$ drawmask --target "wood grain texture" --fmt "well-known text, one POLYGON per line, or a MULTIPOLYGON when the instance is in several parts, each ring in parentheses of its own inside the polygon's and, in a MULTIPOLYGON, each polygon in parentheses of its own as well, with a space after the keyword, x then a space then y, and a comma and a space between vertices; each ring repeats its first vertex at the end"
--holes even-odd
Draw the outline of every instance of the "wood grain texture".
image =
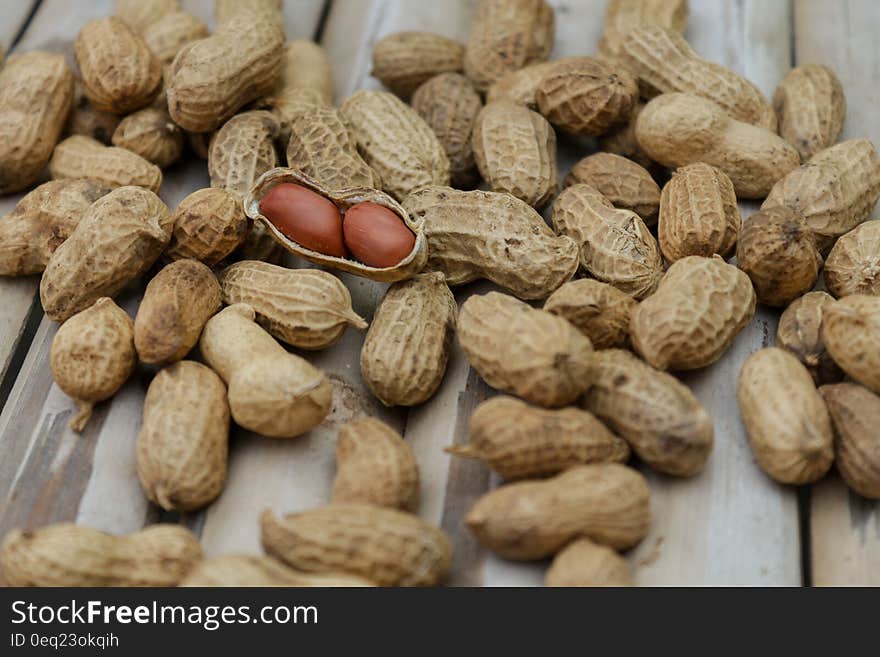
MULTIPOLYGON (((877 108, 880 103, 880 43, 875 32, 880 22, 880 4, 867 0, 852 0, 830 3, 819 0, 799 0, 795 5, 795 35, 794 48, 796 64, 820 63, 830 66, 841 80, 847 102, 847 114, 841 139, 868 138, 875 144, 880 144, 880 124, 877 119, 877 108)), ((839 477, 834 475, 814 486, 811 495, 810 519, 812 567, 812 583, 819 586, 880 586, 880 502, 866 500, 849 491, 839 477)), ((872 218, 877 216, 876 208, 872 218)))

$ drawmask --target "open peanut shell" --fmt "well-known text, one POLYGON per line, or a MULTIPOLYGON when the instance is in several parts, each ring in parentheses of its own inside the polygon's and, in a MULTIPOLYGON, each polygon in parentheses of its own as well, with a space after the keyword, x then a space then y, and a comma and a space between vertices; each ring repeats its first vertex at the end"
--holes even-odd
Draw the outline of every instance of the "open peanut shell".
POLYGON ((373 280, 389 283, 411 278, 422 270, 428 259, 427 244, 421 222, 414 222, 403 207, 387 194, 375 189, 362 187, 333 191, 327 190, 314 180, 296 169, 286 168, 273 168, 258 178, 244 200, 245 213, 253 220, 261 222, 279 244, 292 253, 315 263, 331 267, 373 280), (412 251, 395 266, 383 268, 372 267, 353 259, 332 256, 309 249, 288 238, 266 217, 260 213, 260 204, 265 195, 278 184, 291 183, 301 185, 323 196, 333 202, 343 214, 351 207, 362 202, 371 202, 386 207, 399 216, 405 224, 415 235, 415 242, 412 251))

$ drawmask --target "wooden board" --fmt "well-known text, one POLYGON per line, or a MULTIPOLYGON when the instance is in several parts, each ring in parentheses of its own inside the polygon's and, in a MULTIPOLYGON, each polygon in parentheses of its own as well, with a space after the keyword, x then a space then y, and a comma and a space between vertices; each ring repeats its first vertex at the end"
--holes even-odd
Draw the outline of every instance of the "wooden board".
POLYGON ((38 0, 4 0, 0 5, 0 52, 10 52, 14 40, 24 25, 34 6, 37 4, 38 0))
MULTIPOLYGON (((880 23, 880 4, 867 0, 854 0, 829 3, 818 0, 802 0, 795 5, 795 32, 794 51, 797 64, 822 63, 831 67, 842 81, 847 101, 847 116, 842 139, 867 138, 880 146, 880 123, 877 116, 880 103, 880 44, 875 33, 880 23)), ((812 488, 810 526, 811 531, 812 583, 821 586, 880 586, 880 503, 868 501, 850 492, 835 474, 812 488)))

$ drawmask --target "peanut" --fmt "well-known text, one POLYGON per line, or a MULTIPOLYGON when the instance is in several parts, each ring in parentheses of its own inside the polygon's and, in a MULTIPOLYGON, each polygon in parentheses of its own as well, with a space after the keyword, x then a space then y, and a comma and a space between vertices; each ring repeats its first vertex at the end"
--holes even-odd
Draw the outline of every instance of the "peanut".
POLYGON ((572 407, 550 410, 529 405, 512 397, 498 396, 481 403, 471 415, 469 423, 471 443, 447 447, 446 451, 455 456, 481 460, 505 479, 535 478, 555 474, 576 465, 609 462, 625 462, 631 454, 628 445, 621 439, 615 436, 589 412, 572 407))
POLYGON ((738 267, 746 273, 751 280, 759 302, 774 306, 783 306, 812 289, 817 279, 822 259, 816 248, 815 238, 800 215, 785 206, 772 206, 753 215, 743 223, 736 250, 738 267))
POLYGON ((493 192, 506 192, 540 210, 557 192, 556 137, 552 127, 541 115, 513 102, 503 100, 487 104, 476 117, 472 137, 472 148, 479 171, 493 192))
POLYGON ((179 585, 183 587, 355 587, 375 586, 371 582, 359 577, 340 573, 314 574, 297 571, 270 557, 243 555, 229 555, 206 559, 198 563, 179 585))
POLYGON ((605 8, 602 33, 598 46, 600 56, 612 60, 619 57, 623 41, 630 30, 641 25, 656 25, 680 33, 684 32, 688 19, 689 10, 687 0, 609 0, 605 8))
POLYGON ((357 151, 357 147, 339 113, 335 108, 318 106, 305 108, 293 114, 289 121, 290 138, 287 145, 286 156, 288 166, 297 169, 329 190, 340 190, 356 187, 381 187, 380 177, 366 164, 357 151))
POLYGON ((178 525, 157 524, 128 535, 117 536, 93 529, 68 523, 60 523, 33 530, 15 530, 6 535, 0 549, 0 569, 9 586, 32 587, 167 587, 177 585, 203 557, 197 538, 187 529, 178 525))
POLYGON ((464 55, 464 71, 479 92, 485 91, 505 74, 536 62, 546 60, 552 51, 554 42, 554 10, 545 0, 481 0, 471 20, 471 28, 464 55))
POLYGON ((868 294, 880 296, 880 219, 863 223, 839 238, 830 252, 825 262, 824 279, 827 288, 835 297, 842 297, 854 294, 868 294))
POLYGON ((277 339, 301 349, 324 349, 336 343, 342 336, 348 324, 362 331, 367 328, 367 323, 352 309, 350 293, 343 283, 333 275, 317 269, 290 269, 258 261, 241 261, 229 267, 220 274, 223 301, 229 305, 243 303, 250 305, 255 310, 257 323, 277 339))
POLYGON ((73 106, 64 129, 64 135, 82 135, 96 140, 106 145, 110 145, 112 137, 123 117, 109 112, 99 110, 94 107, 82 91, 81 85, 77 82, 75 88, 73 106))
POLYGON ((719 359, 754 315, 756 302, 755 290, 744 273, 718 256, 711 257, 689 256, 674 262, 663 278, 654 295, 643 301, 633 310, 630 326, 630 333, 635 350, 652 366, 658 369, 686 370, 704 367, 719 359))
POLYGON ((166 258, 173 260, 192 258, 200 261, 211 267, 230 255, 244 240, 248 232, 248 222, 241 205, 240 198, 235 194, 222 189, 208 188, 195 191, 184 198, 172 216, 173 231, 169 245, 164 254, 166 258))
POLYGON ((181 361, 160 371, 150 383, 144 404, 143 423, 137 439, 137 474, 149 499, 167 511, 188 511, 206 506, 220 494, 226 479, 230 412, 223 383, 211 369, 193 361, 181 361))
POLYGON ((818 235, 820 248, 824 253, 833 240, 854 228, 868 218, 880 195, 880 158, 873 144, 865 138, 845 141, 817 153, 805 164, 789 173, 775 184, 763 204, 762 210, 779 204, 786 206, 803 216, 810 230, 818 235))
POLYGON ((627 346, 629 342, 630 316, 638 304, 633 298, 609 284, 591 279, 581 279, 565 283, 546 300, 543 309, 564 318, 590 339, 596 350, 627 346))
POLYGON ((276 119, 270 112, 258 110, 243 113, 233 117, 223 125, 211 139, 208 157, 208 169, 212 187, 224 189, 235 193, 243 197, 262 174, 276 166, 278 161, 274 143, 279 134, 280 128, 276 119))
POLYGON ((391 93, 375 91, 359 91, 347 98, 340 108, 341 114, 350 127, 352 135, 365 162, 376 171, 380 178, 385 191, 399 201, 415 189, 430 185, 448 185, 450 175, 449 162, 442 145, 430 127, 415 111, 391 93))
POLYGON ((408 31, 386 35, 374 45, 372 57, 372 75, 398 96, 407 100, 420 85, 436 75, 444 73, 461 71, 463 64, 464 46, 455 40, 436 34, 426 32, 408 31))
POLYGON ((340 429, 336 445, 337 474, 333 484, 332 503, 358 503, 405 510, 417 508, 419 494, 419 468, 411 449, 396 431, 380 420, 368 417, 348 422, 340 429))
POLYGON ((165 14, 155 21, 146 26, 141 33, 146 44, 163 65, 170 65, 179 51, 192 42, 208 37, 209 33, 206 25, 200 19, 185 11, 177 10, 165 14))
POLYGON ((169 364, 180 360, 186 356, 198 341, 204 325, 221 307, 221 290, 216 278, 207 266, 196 260, 185 259, 176 261, 164 267, 148 284, 136 316, 134 326, 135 347, 141 361, 148 364, 169 364))
POLYGON ((659 94, 679 92, 696 96, 712 101, 734 120, 760 127, 775 133, 777 126, 776 116, 772 107, 759 89, 749 81, 722 65, 701 59, 680 33, 656 24, 645 24, 632 28, 621 42, 619 56, 620 61, 639 81, 643 96, 651 98, 659 94))
POLYGON ((171 228, 169 210, 153 192, 136 187, 120 187, 99 199, 90 206, 69 238, 59 246, 49 259, 40 284, 40 295, 44 311, 50 320, 63 321, 89 306, 100 297, 113 297, 154 263, 169 240, 171 228))
POLYGON ((284 33, 279 20, 269 12, 249 11, 242 7, 236 12, 222 21, 218 10, 218 29, 212 36, 191 43, 181 49, 172 63, 167 87, 168 107, 174 122, 190 132, 207 132, 215 130, 246 104, 272 92, 278 81, 284 54, 284 33))
POLYGON ((93 178, 112 187, 139 186, 155 193, 159 192, 162 182, 162 173, 160 169, 135 153, 123 148, 105 146, 96 140, 80 135, 75 135, 65 139, 56 146, 49 165, 51 175, 53 179, 81 178, 93 178))
POLYGON ((126 114, 144 107, 152 102, 159 93, 162 85, 162 64, 139 35, 121 19, 113 16, 87 22, 77 35, 74 48, 85 94, 96 109, 121 114, 126 114))
POLYGON ((734 249, 741 227, 741 220, 734 189, 729 177, 722 171, 708 164, 697 162, 677 169, 668 183, 664 186, 660 200, 660 215, 658 225, 659 244, 665 258, 672 262, 688 256, 712 257, 715 253, 725 257, 734 249))
POLYGON ((710 100, 696 95, 680 93, 666 93, 648 102, 636 120, 636 137, 640 146, 650 158, 667 167, 679 167, 700 161, 716 167, 729 176, 739 198, 762 198, 767 196, 774 184, 798 166, 800 158, 796 150, 776 134, 763 127, 739 121, 726 114, 722 107, 710 100))
POLYGON ((588 136, 601 135, 626 122, 635 107, 639 94, 636 82, 625 70, 591 57, 570 57, 558 63, 540 81, 535 95, 540 113, 557 128, 569 134, 588 136))
POLYGON ((809 64, 791 69, 779 84, 773 98, 773 105, 778 121, 780 135, 797 149, 804 162, 820 151, 834 144, 841 133, 846 113, 846 101, 841 83, 832 70, 824 65, 809 64))
POLYGON ((70 428, 77 432, 81 432, 90 418, 94 404, 112 397, 117 392, 133 373, 137 359, 134 346, 133 323, 130 317, 109 298, 102 297, 89 307, 73 316, 59 328, 52 342, 50 358, 50 364, 53 376, 59 387, 77 403, 78 412, 71 418, 70 428))
POLYGON ((308 431, 318 425, 329 414, 332 398, 332 385, 325 375, 303 359, 287 352, 266 332, 254 322, 255 314, 254 309, 245 304, 233 304, 209 319, 202 333, 200 345, 203 358, 221 377, 228 386, 228 397, 232 416, 237 423, 246 429, 272 438, 292 438, 308 431))
POLYGON ((577 184, 588 184, 604 196, 617 208, 628 210, 639 215, 647 226, 656 225, 661 201, 661 190, 648 171, 637 163, 618 155, 600 152, 583 158, 574 165, 564 180, 564 186, 568 187, 577 184))
POLYGON ((537 102, 536 95, 539 84, 547 74, 561 62, 565 62, 566 57, 558 60, 541 62, 533 64, 508 72, 490 86, 486 94, 486 102, 490 103, 500 100, 509 100, 518 104, 524 105, 530 109, 537 110, 537 102))
POLYGON ((183 150, 183 135, 178 126, 173 123, 166 111, 154 108, 146 108, 129 115, 120 122, 112 136, 113 145, 132 151, 161 169, 168 167, 180 158, 183 150))
POLYGON ((382 586, 432 586, 442 580, 451 563, 452 545, 443 532, 413 515, 401 511, 363 504, 334 503, 326 506, 278 518, 267 509, 261 517, 263 546, 268 554, 297 569, 317 574, 344 573, 364 578, 382 586))
POLYGON ((215 0, 214 5, 215 18, 218 30, 222 29, 230 23, 242 17, 269 21, 274 25, 283 26, 283 0, 215 0))
POLYGON ((552 210, 552 222, 557 233, 571 237, 581 247, 579 260, 581 268, 597 279, 610 284, 637 299, 650 295, 656 288, 663 273, 660 252, 656 241, 641 218, 629 210, 615 209, 611 202, 595 189, 585 184, 576 184, 563 190, 554 202, 552 210))
POLYGON ((876 393, 880 393, 880 322, 880 296, 852 295, 838 300, 824 309, 821 330, 821 336, 827 350, 839 367, 854 380, 869 388, 876 393))
POLYGON ((450 286, 460 285, 485 277, 523 299, 543 299, 573 276, 578 264, 578 248, 574 240, 564 236, 556 236, 536 211, 525 203, 506 194, 480 191, 464 192, 445 187, 430 187, 411 194, 403 203, 413 220, 420 222, 430 246, 426 269, 443 272, 450 286))
POLYGON ((849 383, 822 386, 819 390, 826 404, 834 432, 835 464, 846 484, 858 494, 871 499, 880 499, 880 433, 876 430, 880 423, 880 397, 861 386, 849 383))
POLYGON ((826 350, 820 331, 824 311, 829 305, 834 303, 834 298, 825 292, 817 291, 808 293, 792 302, 780 316, 776 337, 776 346, 785 349, 798 358, 806 367, 816 384, 832 383, 843 379, 843 373, 826 350))
POLYGON ((628 563, 613 549, 598 544, 585 537, 571 543, 557 554, 546 574, 545 585, 549 587, 626 587, 633 586, 633 580, 628 563))
POLYGON ((457 306, 441 272, 419 274, 412 279, 394 284, 387 292, 377 309, 361 350, 360 360, 361 374, 372 392, 386 405, 414 406, 428 400, 436 391, 444 376, 455 330, 457 306))
POLYGON ((55 249, 68 238, 91 204, 103 195, 109 193, 110 189, 97 181, 85 179, 72 179, 44 183, 23 197, 17 204, 14 209, 0 220, 0 275, 17 276, 41 273, 55 249))
POLYGON ((383 192, 366 188, 355 188, 344 190, 329 190, 295 169, 277 168, 268 172, 259 179, 245 199, 244 204, 247 215, 267 228, 274 239, 289 251, 313 262, 383 282, 393 282, 411 277, 422 269, 427 259, 426 241, 421 222, 411 219, 404 208, 383 192))
POLYGON ((656 471, 679 476, 691 476, 702 470, 711 452, 713 443, 713 422, 706 410, 689 389, 672 376, 651 367, 627 351, 614 349, 596 352, 593 361, 593 378, 592 385, 583 399, 583 406, 604 422, 618 435, 625 439, 638 457, 656 471))
POLYGON ((319 44, 303 39, 298 39, 286 43, 281 78, 271 97, 270 104, 277 108, 290 95, 305 90, 314 91, 322 103, 329 105, 333 104, 334 89, 332 68, 327 54, 319 44))
POLYGON ((46 165, 61 134, 73 103, 74 87, 73 75, 63 55, 37 51, 10 57, 0 71, 0 194, 6 194, 24 189, 37 180, 46 165))
POLYGON ((467 78, 457 73, 445 73, 432 78, 418 87, 412 97, 412 106, 433 130, 439 139, 450 162, 451 184, 456 187, 472 186, 477 180, 476 166, 472 144, 472 136, 476 118, 482 107, 482 101, 467 78))
POLYGON ((510 296, 496 292, 491 292, 484 295, 474 295, 462 304, 458 322, 458 339, 469 363, 488 384, 500 390, 512 393, 536 404, 549 407, 561 406, 572 402, 590 386, 593 351, 589 340, 564 319, 541 310, 535 309, 510 296))
POLYGON ((754 352, 742 365, 737 386, 737 399, 752 451, 760 467, 774 480, 787 484, 803 484, 818 481, 829 469, 833 460, 832 433, 829 415, 808 371, 796 357, 782 349, 771 347, 754 352))
POLYGON ((589 538, 598 543, 619 549, 631 548, 644 537, 650 525, 650 492, 643 476, 635 470, 619 464, 612 463, 576 466, 550 479, 507 484, 484 495, 476 502, 465 518, 466 525, 481 543, 504 558, 516 560, 537 560, 556 554, 571 541, 580 538, 589 538))
POLYGON ((179 0, 115 0, 116 9, 115 14, 135 31, 141 33, 165 16, 179 10, 179 0))

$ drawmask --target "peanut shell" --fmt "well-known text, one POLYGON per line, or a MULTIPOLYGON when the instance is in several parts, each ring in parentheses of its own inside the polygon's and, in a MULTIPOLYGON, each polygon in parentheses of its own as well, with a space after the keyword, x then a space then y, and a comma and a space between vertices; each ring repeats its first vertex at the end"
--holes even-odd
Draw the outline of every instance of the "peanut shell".
POLYGON ((59 523, 32 530, 13 530, 6 535, 0 548, 0 569, 8 585, 20 587, 175 587, 203 557, 197 538, 185 527, 169 524, 157 524, 127 535, 118 536, 70 523, 59 523))
POLYGON ((866 294, 880 296, 880 219, 863 223, 839 238, 830 252, 826 260, 823 274, 826 287, 835 297, 843 297, 855 294, 866 294))
POLYGON ((546 574, 545 585, 549 587, 628 587, 634 585, 629 565, 616 551, 606 546, 600 545, 586 538, 581 538, 571 543, 557 554, 546 574))
POLYGON ((360 365, 362 377, 372 392, 385 405, 413 406, 427 401, 437 390, 445 373, 456 324, 457 306, 441 272, 429 272, 395 284, 390 287, 376 310, 360 354, 360 365))
POLYGON ((828 67, 816 64, 808 64, 791 69, 777 86, 773 99, 773 105, 778 120, 779 134, 796 148, 805 162, 818 152, 835 144, 842 130, 846 112, 846 101, 841 83, 833 71, 828 67))
POLYGON ((792 302, 781 315, 778 326, 775 346, 785 349, 798 358, 806 367, 816 384, 839 382, 843 377, 843 373, 826 350, 820 331, 824 310, 836 300, 826 292, 815 291, 808 293, 792 302))
POLYGON ((583 399, 583 407, 593 413, 618 435, 625 439, 639 458, 657 471, 678 476, 691 476, 702 470, 711 452, 713 444, 713 427, 712 420, 705 408, 687 387, 674 377, 651 367, 628 351, 617 349, 597 351, 593 360, 593 382, 583 399))
POLYGON ((452 544, 442 531, 413 515, 401 511, 363 504, 334 503, 304 512, 289 514, 279 518, 267 510, 261 515, 262 543, 267 553, 294 568, 313 573, 345 573, 365 578, 381 586, 432 586, 441 581, 449 567, 452 555, 452 544))
POLYGON ((179 585, 183 587, 354 587, 376 586, 363 578, 339 573, 318 574, 305 573, 291 569, 279 561, 270 557, 245 555, 226 555, 203 560, 196 565, 185 579, 179 585))
POLYGON ((659 181, 666 175, 664 169, 648 156, 638 142, 635 130, 638 116, 645 106, 645 102, 640 100, 635 105, 626 123, 610 131, 597 140, 597 146, 600 151, 618 155, 631 160, 644 168, 659 181))
POLYGON ((824 309, 821 330, 821 336, 826 348, 836 363, 854 380, 869 388, 876 393, 880 393, 880 297, 863 295, 852 295, 838 300, 824 309))
POLYGON ((426 269, 443 272, 450 287, 460 285, 482 278, 487 278, 522 299, 544 299, 573 275, 578 265, 578 248, 574 240, 564 236, 556 236, 536 211, 525 203, 507 194, 479 191, 464 192, 445 187, 430 187, 415 192, 405 199, 404 206, 414 221, 419 222, 430 246, 426 269))
POLYGON ((870 499, 880 499, 880 433, 876 430, 880 424, 880 397, 861 386, 849 383, 843 383, 822 386, 819 391, 826 403, 834 432, 835 463, 838 471, 848 486, 858 494, 870 499))
POLYGON ((50 173, 53 179, 82 178, 92 178, 112 187, 138 186, 155 193, 159 192, 162 182, 161 169, 132 151, 114 146, 108 147, 98 141, 82 135, 75 135, 65 139, 56 146, 49 165, 50 173))
POLYGON ((458 321, 458 336, 460 344, 470 364, 488 384, 500 390, 512 393, 540 406, 555 407, 571 403, 590 386, 593 351, 589 340, 565 320, 542 310, 535 309, 511 296, 495 292, 482 295, 474 295, 462 304, 458 321))
POLYGON ((473 82, 477 90, 483 92, 507 73, 548 58, 554 46, 554 10, 545 0, 480 0, 470 23, 470 31, 464 56, 464 72, 473 82))
POLYGON ((604 196, 616 207, 634 212, 640 216, 647 226, 656 225, 661 201, 661 190, 648 171, 637 163, 624 157, 610 153, 599 152, 584 158, 576 163, 565 178, 563 186, 568 187, 577 184, 588 184, 604 196))
POLYGON ((230 414, 224 383, 210 368, 192 361, 181 361, 160 371, 150 383, 144 404, 143 423, 137 439, 137 473, 147 497, 166 511, 189 511, 206 506, 221 493, 226 479, 230 414))
POLYGON ((109 298, 103 297, 87 308, 72 317, 60 327, 52 342, 50 357, 50 364, 53 376, 59 387, 77 403, 78 412, 70 419, 70 428, 77 432, 81 432, 90 418, 94 404, 112 397, 133 373, 137 359, 134 346, 133 323, 130 317, 109 298))
POLYGON ((420 85, 436 75, 444 73, 462 71, 464 46, 455 40, 428 32, 409 31, 393 33, 385 36, 374 45, 372 56, 372 75, 398 96, 407 100, 420 85))
POLYGON ((657 25, 679 33, 683 32, 687 24, 689 11, 687 0, 609 0, 605 7, 602 33, 598 46, 598 51, 601 56, 612 60, 619 57, 622 43, 629 31, 640 25, 657 25))
POLYGON ((318 44, 306 39, 297 39, 288 42, 285 47, 282 72, 278 85, 270 98, 270 104, 274 106, 289 94, 299 91, 306 90, 314 91, 321 102, 327 105, 333 105, 334 87, 332 66, 325 50, 318 44))
POLYGON ((173 232, 164 256, 170 260, 189 258, 198 260, 212 267, 228 256, 243 243, 249 230, 247 217, 244 212, 239 196, 226 190, 214 188, 207 188, 193 192, 183 199, 172 215, 173 232))
POLYGON ((637 305, 635 299, 609 284, 591 279, 579 279, 564 284, 548 298, 542 309, 564 318, 590 339, 596 350, 627 346, 629 342, 630 318, 637 305))
POLYGON ((566 58, 562 58, 558 60, 534 63, 519 69, 513 70, 505 74, 490 86, 486 94, 486 102, 489 103, 500 100, 509 100, 518 104, 524 105, 530 109, 537 110, 537 102, 536 95, 539 84, 548 73, 566 58))
POLYGON ((414 190, 431 185, 448 185, 450 177, 450 165, 442 145, 428 124, 409 106, 387 91, 357 91, 340 105, 340 113, 350 127, 351 133, 364 160, 380 177, 384 191, 400 201, 414 190))
POLYGON ((55 250, 48 262, 40 283, 40 296, 43 308, 48 318, 59 322, 88 307, 100 297, 113 297, 129 283, 147 270, 157 259, 168 242, 171 230, 169 210, 153 192, 136 187, 120 187, 99 199, 90 206, 69 238, 55 250))
POLYGON ((629 445, 612 433, 590 413, 573 407, 549 410, 529 405, 512 397, 498 396, 481 403, 472 413, 469 423, 471 443, 448 446, 445 451, 456 456, 481 460, 505 479, 536 478, 555 474, 574 466, 593 463, 624 462, 630 457, 629 445))
POLYGON ((552 223, 557 233, 571 237, 580 247, 580 267, 598 280, 605 282, 638 299, 648 296, 655 290, 663 273, 660 252, 656 241, 641 218, 632 211, 614 208, 611 202, 595 189, 585 184, 575 184, 563 190, 554 202, 552 210, 552 223))
POLYGON ((146 26, 142 31, 142 35, 146 44, 163 65, 168 65, 172 63, 178 52, 190 43, 209 36, 208 28, 201 19, 185 11, 176 10, 165 14, 155 21, 146 26))
POLYGON ((807 484, 821 479, 829 469, 833 460, 832 431, 829 416, 822 397, 817 391, 809 372, 797 358, 785 350, 773 347, 754 352, 742 365, 737 386, 737 397, 741 414, 753 453, 760 467, 774 480, 787 484, 807 484))
POLYGON ((397 432, 377 418, 365 417, 347 423, 341 427, 336 444, 337 473, 333 483, 332 503, 357 503, 406 510, 416 509, 419 496, 419 469, 414 455, 410 447, 397 432))
POLYGON ((233 304, 213 316, 206 324, 200 340, 201 353, 206 363, 220 375, 228 387, 228 398, 233 419, 244 428, 272 438, 292 438, 308 431, 318 425, 329 414, 332 398, 332 385, 323 373, 301 358, 288 352, 266 332, 256 324, 254 309, 245 304, 233 304))
POLYGON ((169 364, 180 360, 188 354, 198 341, 204 325, 221 307, 221 290, 216 278, 207 266, 197 260, 186 259, 173 262, 162 269, 148 284, 136 316, 134 326, 134 339, 139 359, 146 364, 169 364))
POLYGON ((279 164, 274 142, 279 134, 280 128, 273 114, 267 111, 257 110, 243 113, 231 118, 211 139, 208 157, 208 169, 212 187, 224 189, 235 193, 243 197, 250 189, 258 177, 279 164))
POLYGON ((368 324, 352 309, 350 293, 343 283, 333 275, 317 269, 289 269, 265 262, 244 260, 230 266, 220 274, 223 302, 229 305, 243 303, 250 305, 256 313, 256 321, 275 338, 298 348, 311 350, 327 348, 339 341, 348 325, 364 331, 368 324))
POLYGON ((520 105, 502 100, 486 105, 476 117, 472 137, 472 147, 478 169, 492 191, 508 193, 540 210, 557 192, 556 137, 552 127, 542 116, 520 105))
POLYGON ((154 108, 146 108, 129 115, 120 122, 112 136, 113 145, 132 151, 161 169, 166 168, 179 159, 183 151, 183 135, 178 126, 173 123, 166 111, 154 108))
POLYGON ((81 135, 89 137, 107 145, 111 145, 112 137, 123 117, 112 113, 96 109, 84 94, 80 84, 76 82, 72 110, 68 116, 64 131, 64 135, 81 135))
POLYGON ((516 560, 537 560, 553 555, 574 539, 587 537, 598 543, 620 549, 632 547, 646 535, 651 521, 649 488, 645 479, 637 470, 613 463, 576 466, 550 479, 512 483, 493 490, 479 498, 465 518, 466 525, 482 544, 504 558, 516 560))
POLYGON ((135 31, 141 33, 167 15, 172 13, 179 9, 179 0, 115 0, 115 14, 135 31))

